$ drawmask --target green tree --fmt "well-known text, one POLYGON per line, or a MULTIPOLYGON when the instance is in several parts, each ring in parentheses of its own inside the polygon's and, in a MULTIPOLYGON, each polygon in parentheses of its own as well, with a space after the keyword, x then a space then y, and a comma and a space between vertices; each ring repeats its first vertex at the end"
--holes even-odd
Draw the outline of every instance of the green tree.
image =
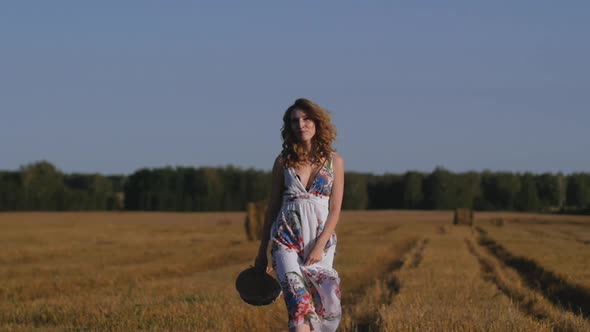
POLYGON ((423 186, 424 178, 424 174, 414 171, 406 172, 403 178, 403 207, 407 209, 419 209, 425 207, 424 198, 423 186))
POLYGON ((429 176, 427 180, 427 196, 428 206, 433 209, 439 210, 444 209, 450 209, 456 206, 453 195, 455 190, 454 185, 454 177, 452 173, 442 167, 437 167, 429 176))
POLYGON ((362 173, 352 172, 345 172, 344 177, 344 188, 342 208, 345 209, 356 210, 360 210, 368 208, 368 193, 367 189, 368 181, 368 175, 362 173))
POLYGON ((93 210, 106 210, 108 206, 109 201, 114 195, 112 182, 107 178, 98 174, 92 175, 92 180, 90 190, 90 195, 92 198, 93 202, 91 206, 93 210))
POLYGON ((567 177, 567 196, 566 200, 567 204, 570 209, 579 210, 590 209, 590 174, 584 173, 574 173, 567 177))
POLYGON ((481 195, 480 178, 479 173, 473 172, 463 173, 454 175, 455 179, 454 184, 452 187, 452 196, 454 196, 453 202, 454 208, 474 208, 474 204, 477 199, 481 195))
POLYGON ((503 172, 493 173, 486 171, 481 175, 481 188, 482 194, 478 200, 478 208, 489 210, 514 210, 517 196, 521 190, 521 184, 520 177, 510 172, 503 172))
POLYGON ((393 174, 387 174, 380 176, 368 176, 368 209, 390 209, 401 208, 403 204, 403 180, 401 176, 393 174))
POLYGON ((545 210, 557 209, 560 208, 563 201, 562 196, 562 179, 560 175, 555 175, 548 173, 544 173, 533 177, 535 181, 541 208, 545 210))
POLYGON ((0 172, 0 211, 7 211, 20 210, 24 208, 25 198, 25 194, 23 188, 21 184, 21 178, 19 172, 0 172))
POLYGON ((150 170, 146 168, 138 170, 129 176, 128 180, 126 181, 124 189, 125 199, 125 208, 128 210, 148 210, 149 206, 150 174, 150 170))
POLYGON ((535 179, 533 175, 529 173, 525 173, 521 178, 521 189, 518 195, 517 194, 516 207, 517 209, 523 211, 539 211, 541 206, 539 198, 536 184, 535 179))
POLYGON ((63 199, 65 189, 63 181, 63 174, 53 165, 46 161, 40 161, 23 166, 20 169, 21 177, 24 189, 26 203, 24 207, 28 210, 64 210, 63 199))

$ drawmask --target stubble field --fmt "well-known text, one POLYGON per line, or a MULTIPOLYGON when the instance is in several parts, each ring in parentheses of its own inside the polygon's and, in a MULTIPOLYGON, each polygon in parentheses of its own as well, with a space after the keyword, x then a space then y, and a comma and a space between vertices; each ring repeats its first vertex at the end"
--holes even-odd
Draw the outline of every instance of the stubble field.
MULTIPOLYGON (((252 263, 258 244, 246 240, 243 224, 245 213, 1 213, 0 221, 0 331, 285 331, 287 316, 282 298, 267 307, 251 307, 241 301, 234 288, 235 275, 252 263)), ((474 227, 452 225, 452 211, 382 211, 360 212, 344 211, 337 229, 338 239, 335 266, 342 280, 343 319, 339 331, 590 331, 590 217, 503 213, 477 213, 474 227)))

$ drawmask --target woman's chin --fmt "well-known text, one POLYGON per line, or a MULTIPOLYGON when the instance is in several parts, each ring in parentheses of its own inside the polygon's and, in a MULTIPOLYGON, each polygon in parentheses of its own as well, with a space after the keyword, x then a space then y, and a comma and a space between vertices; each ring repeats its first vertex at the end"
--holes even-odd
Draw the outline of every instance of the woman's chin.
POLYGON ((302 136, 298 136, 297 138, 300 143, 307 143, 311 142, 312 137, 302 136))

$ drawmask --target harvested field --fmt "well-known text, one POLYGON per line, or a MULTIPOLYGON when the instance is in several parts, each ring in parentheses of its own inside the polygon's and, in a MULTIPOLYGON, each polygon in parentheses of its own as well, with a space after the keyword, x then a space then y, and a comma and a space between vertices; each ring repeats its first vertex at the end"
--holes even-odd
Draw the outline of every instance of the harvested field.
MULTIPOLYGON (((243 225, 245 213, 1 213, 0 221, 0 331, 53 331, 72 330, 107 331, 286 331, 286 311, 281 298, 268 307, 251 307, 244 304, 234 290, 234 280, 237 274, 252 263, 258 244, 247 240, 243 225)), ((340 331, 411 331, 415 330, 514 331, 590 330, 588 300, 590 285, 590 217, 505 213, 475 213, 475 227, 453 225, 453 211, 344 211, 337 229, 338 243, 335 265, 342 279, 343 316, 340 331)))

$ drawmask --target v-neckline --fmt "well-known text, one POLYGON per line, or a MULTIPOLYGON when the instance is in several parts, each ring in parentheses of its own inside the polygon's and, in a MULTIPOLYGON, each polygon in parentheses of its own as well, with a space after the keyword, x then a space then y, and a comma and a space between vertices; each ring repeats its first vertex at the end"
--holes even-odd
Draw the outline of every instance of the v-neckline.
POLYGON ((315 174, 311 183, 309 189, 307 189, 293 167, 289 167, 293 173, 295 177, 302 187, 306 193, 309 193, 314 186, 315 183, 319 174, 324 167, 325 166, 326 160, 324 160, 324 161, 320 167, 315 174))

